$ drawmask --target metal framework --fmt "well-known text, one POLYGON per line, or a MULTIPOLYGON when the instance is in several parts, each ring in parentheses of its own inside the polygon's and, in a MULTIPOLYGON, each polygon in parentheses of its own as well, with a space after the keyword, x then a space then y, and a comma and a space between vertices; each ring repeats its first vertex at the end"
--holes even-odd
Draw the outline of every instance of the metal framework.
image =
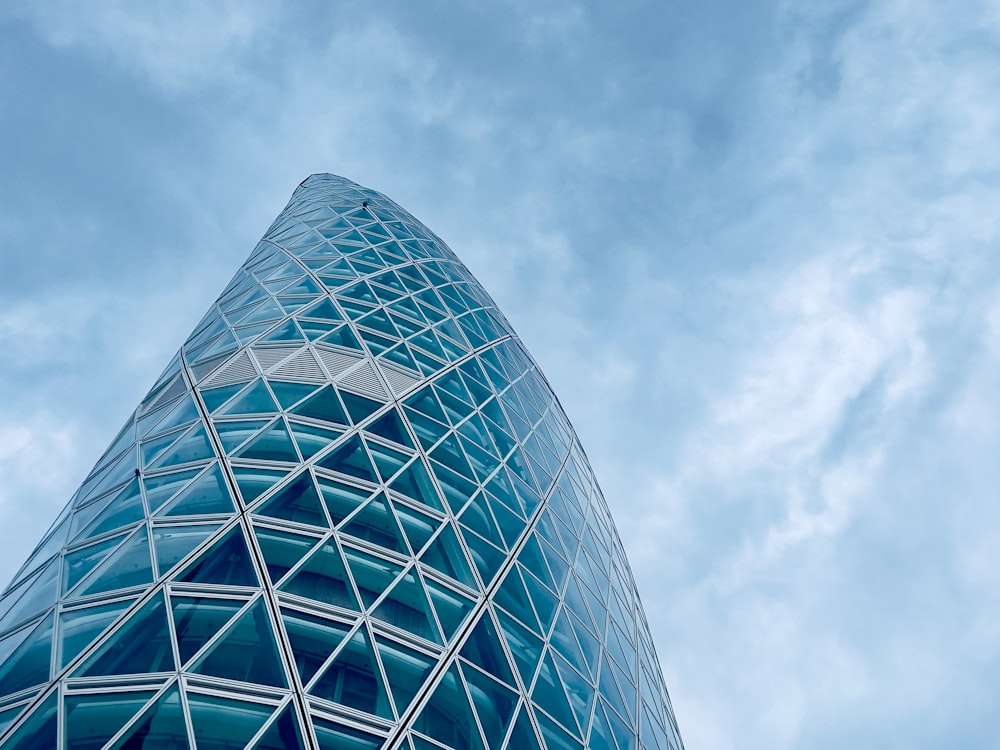
POLYGON ((3 750, 134 748, 386 750, 533 750, 683 750, 680 736, 624 552, 586 457, 547 382, 493 302, 445 243, 385 196, 330 174, 308 177, 150 391, 0 599, 0 746, 3 750))

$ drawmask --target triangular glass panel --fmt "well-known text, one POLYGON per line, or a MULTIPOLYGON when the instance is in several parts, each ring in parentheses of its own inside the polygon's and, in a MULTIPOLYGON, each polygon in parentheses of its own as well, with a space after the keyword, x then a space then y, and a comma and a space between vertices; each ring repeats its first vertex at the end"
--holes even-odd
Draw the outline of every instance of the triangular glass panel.
POLYGON ((53 692, 12 735, 7 738, 4 743, 4 750, 39 750, 43 748, 54 748, 58 746, 57 734, 58 724, 58 692, 53 692))
POLYGON ((273 517, 324 528, 328 527, 327 519, 310 474, 307 470, 296 479, 279 491, 253 512, 258 515, 273 517))
POLYGON ((454 529, 448 523, 422 554, 420 558, 421 562, 454 579, 474 589, 478 587, 472 572, 467 563, 454 529))
POLYGON ((389 484, 389 488, 403 495, 438 511, 444 511, 444 507, 424 465, 421 459, 418 457, 389 484))
POLYGON ((493 597, 493 601, 534 631, 538 632, 539 626, 516 566, 510 569, 502 584, 493 597))
POLYGON ((272 414, 279 411, 278 407, 267 388, 263 380, 257 379, 239 395, 228 403, 215 414, 219 416, 225 415, 232 416, 247 414, 272 414))
POLYGON ((403 570, 402 565, 383 559, 349 546, 344 545, 344 553, 351 573, 366 609, 372 606, 377 599, 389 588, 403 570))
POLYGON ((330 386, 326 386, 303 402, 291 409, 291 413, 301 416, 342 425, 350 424, 335 390, 330 386))
POLYGON ((266 469, 254 467, 234 467, 233 472, 245 506, 249 505, 258 497, 263 494, 283 478, 288 475, 289 471, 285 470, 266 469))
POLYGON ((183 490, 166 505, 157 512, 157 516, 170 517, 234 513, 235 508, 230 493, 219 466, 216 464, 183 490))
POLYGON ((67 592, 109 555, 124 539, 124 534, 88 546, 70 553, 65 554, 63 560, 63 593, 67 592))
POLYGON ((414 569, 412 567, 405 575, 401 577, 373 611, 371 617, 407 631, 427 640, 443 645, 436 626, 426 593, 414 569))
POLYGON ((201 395, 207 409, 210 413, 214 412, 223 404, 243 388, 247 384, 244 382, 200 390, 201 395))
POLYGON ((483 732, 492 750, 499 750, 518 702, 518 695, 510 689, 473 667, 462 665, 461 671, 469 688, 469 693, 483 732))
POLYGON ((343 527, 342 533, 357 537, 377 546, 397 552, 408 553, 407 547, 393 513, 385 499, 384 495, 378 494, 343 527))
POLYGON ((214 426, 223 450, 227 454, 232 454, 235 450, 268 424, 269 419, 247 419, 229 420, 215 419, 214 426))
POLYGON ((574 731, 578 731, 574 716, 565 692, 561 683, 550 653, 546 653, 542 661, 537 680, 532 692, 532 701, 544 710, 553 718, 565 727, 574 731))
POLYGON ((416 695, 425 684, 431 673, 438 663, 438 657, 432 656, 403 645, 375 631, 373 637, 387 676, 387 680, 398 715, 402 715, 406 710, 416 695))
POLYGON ((219 528, 221 524, 206 524, 154 527, 153 532, 153 539, 158 575, 162 576, 219 528))
POLYGON ((111 750, 131 750, 135 748, 146 748, 150 743, 150 738, 155 738, 157 748, 169 748, 169 750, 189 750, 188 734, 178 688, 175 683, 158 699, 154 705, 111 746, 111 750))
POLYGON ((275 637, 263 600, 258 599, 222 636, 190 669, 194 673, 271 686, 286 687, 287 683, 279 658, 275 637))
POLYGON ((143 504, 138 480, 134 479, 112 500, 84 532, 80 535, 78 540, 90 538, 131 524, 145 517, 145 508, 143 504))
POLYGON ((319 466, 374 483, 378 482, 374 468, 361 440, 358 435, 354 435, 338 448, 319 461, 319 466))
POLYGON ((385 446, 372 440, 366 440, 365 442, 374 461, 379 475, 383 482, 388 481, 403 467, 407 460, 411 458, 412 454, 401 452, 385 446))
POLYGON ((525 685, 530 685, 544 645, 540 639, 532 633, 503 612, 497 610, 497 617, 518 671, 525 685))
POLYGON ((323 450, 343 434, 343 430, 327 428, 314 425, 300 423, 293 420, 287 420, 297 446, 304 460, 308 460, 323 450))
POLYGON ((302 734, 292 702, 289 702, 258 740, 251 746, 251 750, 304 750, 305 746, 302 739, 302 734))
POLYGON ((298 463, 300 459, 286 428, 283 420, 279 418, 234 454, 234 457, 246 459, 269 461, 280 461, 298 463))
POLYGON ((477 666, 511 686, 516 684, 506 655, 500 642, 500 636, 487 610, 482 616, 461 651, 461 656, 477 666))
POLYGON ((323 342, 354 350, 361 351, 363 347, 348 325, 341 325, 322 338, 323 342))
POLYGON ((557 654, 552 658, 564 686, 581 732, 585 732, 589 721, 595 695, 595 690, 590 683, 557 654))
POLYGON ((170 600, 181 664, 185 664, 213 637, 227 624, 246 603, 246 600, 237 600, 207 597, 173 595, 170 600))
POLYGON ((547 633, 559 604, 558 599, 533 576, 522 570, 522 578, 541 627, 540 632, 547 633))
POLYGON ((312 384, 289 382, 269 380, 268 382, 283 410, 287 410, 318 389, 316 385, 312 384))
POLYGON ((16 693, 33 685, 47 682, 50 677, 51 656, 54 625, 54 615, 50 614, 39 623, 7 636, 0 641, 0 657, 4 657, 0 664, 0 696, 16 693))
POLYGON ((115 630, 116 631, 73 675, 86 677, 167 672, 176 670, 163 594, 159 592, 115 630))
POLYGON ((194 401, 190 396, 186 396, 176 405, 153 427, 146 432, 144 438, 148 439, 200 418, 199 412, 194 401))
POLYGON ((502 567, 506 559, 505 553, 471 531, 467 531, 462 535, 469 549, 471 557, 485 585, 489 585, 502 567))
POLYGON ((156 476, 149 476, 143 477, 142 482, 145 490, 147 503, 151 511, 155 512, 168 500, 179 491, 203 469, 196 468, 163 474, 156 476))
POLYGON ((578 738, 571 735, 562 727, 536 708, 535 715, 546 746, 550 750, 587 750, 578 738))
POLYGON ((293 320, 290 319, 279 326, 272 332, 262 337, 259 341, 261 343, 290 343, 305 342, 305 338, 293 320))
POLYGON ((67 750, 92 750, 100 748, 136 715, 155 694, 155 690, 136 691, 90 694, 68 694, 65 699, 65 730, 67 750))
POLYGON ((147 468, 158 469, 214 458, 215 454, 203 425, 199 422, 191 428, 151 465, 147 468))
POLYGON ((299 316, 312 319, 331 321, 338 321, 343 320, 343 317, 328 298, 325 298, 313 306, 300 312, 299 316))
POLYGON ((404 534, 415 557, 420 552, 437 529, 441 526, 442 521, 394 500, 392 505, 400 522, 404 534))
POLYGON ((282 530, 255 525, 254 529, 258 544, 272 583, 278 583, 286 573, 298 563, 303 557, 309 553, 319 540, 315 537, 301 535, 282 530))
POLYGON ((384 744, 384 738, 364 732, 358 729, 315 716, 310 716, 320 750, 381 750, 384 744))
POLYGON ((369 398, 344 391, 341 391, 341 396, 352 420, 356 424, 362 421, 384 405, 379 402, 369 398))
POLYGON ((190 583, 219 584, 229 586, 246 586, 255 587, 259 584, 240 526, 236 526, 220 540, 205 551, 181 573, 177 576, 177 580, 190 583))
POLYGON ((522 704, 514 724, 507 746, 511 750, 541 750, 539 742, 532 728, 526 705, 522 704))
POLYGON ((588 747, 594 750, 619 750, 614 740, 614 736, 603 709, 598 706, 595 710, 588 742, 588 747))
POLYGON ((319 488, 333 524, 337 525, 347 517, 356 511, 371 495, 371 491, 358 488, 348 484, 321 476, 316 476, 319 488))
POLYGON ((389 720, 395 718, 384 686, 376 657, 372 649, 366 629, 362 626, 353 634, 321 677, 308 691, 311 695, 389 720))
POLYGON ((312 553, 303 564, 278 588, 288 593, 356 611, 360 610, 344 561, 333 540, 329 540, 312 553))
POLYGON ((265 704, 197 693, 189 690, 187 694, 187 701, 196 743, 199 750, 229 750, 229 748, 243 748, 257 733, 272 715, 273 707, 265 704))
POLYGON ((470 614, 474 606, 473 602, 449 588, 427 577, 423 577, 425 584, 445 637, 445 641, 449 642, 470 614))
POLYGON ((148 528, 144 525, 95 570, 74 596, 84 596, 116 590, 153 582, 154 577, 150 553, 148 528))
POLYGON ((485 750, 485 749, 464 682, 460 676, 457 664, 453 664, 436 688, 429 701, 413 723, 413 728, 426 735, 437 739, 451 747, 467 750, 485 750))
POLYGON ((105 604, 70 610, 63 610, 59 616, 60 659, 59 664, 60 669, 74 659, 88 646, 134 602, 133 598, 105 604))
POLYGON ((327 659, 340 645, 352 629, 353 625, 290 609, 282 608, 282 618, 302 684, 308 684, 327 659))

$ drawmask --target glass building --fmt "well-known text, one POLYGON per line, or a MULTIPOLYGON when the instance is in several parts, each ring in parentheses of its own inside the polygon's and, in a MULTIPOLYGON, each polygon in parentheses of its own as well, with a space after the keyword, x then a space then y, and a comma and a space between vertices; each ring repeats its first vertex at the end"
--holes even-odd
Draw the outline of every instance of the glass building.
POLYGON ((486 750, 679 750, 683 747, 624 551, 587 459, 548 383, 495 304, 446 244, 388 198, 337 176, 308 177, 149 392, 0 598, 0 746, 3 750, 133 748, 157 749, 486 750))

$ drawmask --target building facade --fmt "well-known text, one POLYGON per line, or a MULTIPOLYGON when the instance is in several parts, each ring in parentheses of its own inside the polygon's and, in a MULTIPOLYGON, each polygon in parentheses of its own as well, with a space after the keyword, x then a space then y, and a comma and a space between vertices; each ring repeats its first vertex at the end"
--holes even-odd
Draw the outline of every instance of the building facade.
POLYGON ((631 573, 605 502, 572 428, 547 382, 491 299, 445 244, 387 197, 333 175, 308 177, 174 358, 0 598, 0 746, 3 750, 133 748, 159 749, 484 750, 683 750, 631 573))

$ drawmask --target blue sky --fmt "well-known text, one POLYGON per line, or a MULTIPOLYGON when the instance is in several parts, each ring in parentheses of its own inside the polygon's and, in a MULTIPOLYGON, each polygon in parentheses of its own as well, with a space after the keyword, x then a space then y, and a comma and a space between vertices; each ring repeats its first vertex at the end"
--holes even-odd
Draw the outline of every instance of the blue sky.
POLYGON ((692 1, 438 3, 42 2, 5 2, 0 19, 0 578, 8 580, 162 368, 305 175, 328 170, 387 193, 447 241, 494 296, 551 380, 589 453, 627 544, 687 748, 994 748, 998 737, 997 684, 1000 673, 1000 391, 1000 12, 995 4, 922 0, 819 3, 692 1))

